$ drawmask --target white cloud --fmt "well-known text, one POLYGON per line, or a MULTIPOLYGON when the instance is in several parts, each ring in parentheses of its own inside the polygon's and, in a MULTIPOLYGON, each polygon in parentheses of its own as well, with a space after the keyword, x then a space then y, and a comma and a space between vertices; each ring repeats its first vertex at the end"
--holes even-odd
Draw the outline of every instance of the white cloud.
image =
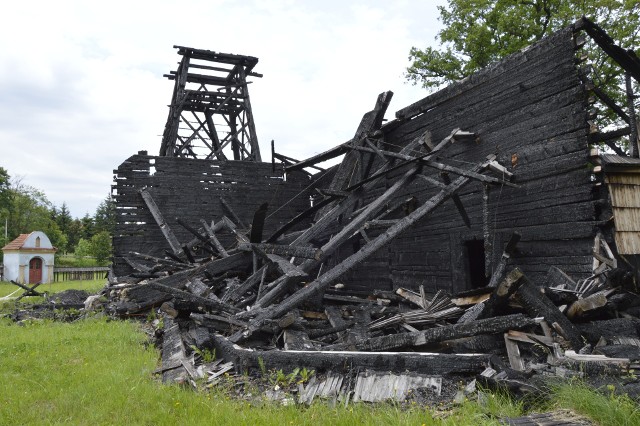
POLYGON ((275 139, 278 152, 302 159, 350 139, 363 113, 371 109, 379 92, 390 90, 396 92, 388 115, 425 95, 422 90, 405 84, 402 75, 410 46, 431 44, 438 29, 436 3, 403 1, 328 1, 322 2, 277 0, 245 2, 221 1, 143 1, 97 3, 82 1, 60 1, 14 2, 3 6, 4 21, 0 29, 0 165, 14 175, 24 176, 23 182, 43 190, 55 205, 66 201, 75 217, 91 213, 109 191, 113 171, 123 160, 141 150, 158 153, 173 84, 161 76, 174 68, 179 58, 172 48, 174 44, 260 57, 256 71, 265 74, 250 86, 254 114, 264 159, 269 160, 269 140, 275 139))

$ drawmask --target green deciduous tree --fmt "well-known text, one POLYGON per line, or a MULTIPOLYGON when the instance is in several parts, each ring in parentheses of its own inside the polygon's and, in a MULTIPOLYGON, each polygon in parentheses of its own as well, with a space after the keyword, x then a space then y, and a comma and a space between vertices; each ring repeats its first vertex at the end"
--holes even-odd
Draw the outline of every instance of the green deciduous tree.
POLYGON ((90 241, 83 238, 80 238, 74 250, 74 255, 79 262, 84 258, 92 255, 92 247, 90 241))
POLYGON ((114 234, 116 222, 116 209, 115 202, 109 194, 98 206, 95 213, 94 218, 95 232, 107 231, 111 236, 114 234))
MULTIPOLYGON (((413 63, 407 68, 406 77, 408 81, 431 89, 460 79, 490 64, 539 40, 552 32, 569 25, 584 15, 597 22, 624 48, 638 47, 640 22, 640 4, 635 0, 449 0, 447 7, 438 7, 441 21, 445 26, 436 37, 443 43, 439 49, 429 47, 422 49, 411 47, 409 59, 413 63)), ((609 84, 617 81, 618 74, 604 56, 593 53, 597 84, 609 84)))
POLYGON ((110 256, 111 252, 111 235, 106 231, 101 231, 94 235, 91 239, 91 249, 92 255, 96 258, 96 262, 100 265, 104 265, 108 260, 110 256))

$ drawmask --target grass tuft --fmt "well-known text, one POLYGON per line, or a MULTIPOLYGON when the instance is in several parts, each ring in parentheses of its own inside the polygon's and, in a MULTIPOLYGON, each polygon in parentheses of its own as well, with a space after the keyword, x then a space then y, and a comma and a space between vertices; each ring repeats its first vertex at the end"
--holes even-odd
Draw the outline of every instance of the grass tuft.
POLYGON ((604 393, 598 392, 581 381, 575 380, 568 383, 558 385, 554 390, 554 402, 557 407, 570 408, 579 413, 588 417, 603 426, 631 426, 640 425, 640 406, 634 401, 626 395, 621 395, 615 394, 615 389, 610 386, 604 393))

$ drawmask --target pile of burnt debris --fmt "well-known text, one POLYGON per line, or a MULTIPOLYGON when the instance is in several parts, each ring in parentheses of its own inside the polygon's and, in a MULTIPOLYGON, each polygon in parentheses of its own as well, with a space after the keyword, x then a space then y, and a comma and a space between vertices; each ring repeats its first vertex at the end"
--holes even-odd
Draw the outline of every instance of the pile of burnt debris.
MULTIPOLYGON (((278 370, 287 372, 304 370, 318 372, 317 377, 298 389, 300 402, 311 402, 315 396, 352 398, 369 402, 388 398, 404 399, 410 389, 428 389, 440 395, 443 377, 467 377, 471 382, 458 396, 474 391, 477 381, 486 387, 506 389, 518 395, 541 392, 545 377, 606 376, 618 378, 619 390, 638 396, 640 385, 632 374, 640 361, 640 299, 634 286, 633 273, 619 267, 611 250, 600 234, 595 238, 593 275, 576 282, 555 266, 549 269, 545 283, 531 283, 518 267, 506 268, 512 253, 516 249, 520 236, 514 233, 505 247, 501 261, 488 286, 457 294, 415 292, 401 287, 393 291, 375 291, 366 298, 347 294, 338 279, 321 281, 330 271, 313 280, 307 271, 323 254, 311 247, 253 242, 256 227, 248 232, 238 229, 229 218, 210 225, 203 221, 200 230, 183 224, 194 233, 194 241, 184 245, 183 256, 155 257, 132 252, 130 262, 139 270, 126 277, 112 278, 106 289, 108 313, 118 317, 157 317, 163 365, 158 371, 166 382, 194 383, 200 377, 214 384, 227 372, 278 370), (216 235, 224 229, 238 238, 233 247, 223 247, 216 235), (189 249, 198 243, 214 254, 201 259, 194 258, 189 249), (202 353, 215 353, 219 360, 209 364, 202 353), (271 305, 264 302, 276 292, 281 302, 271 305)), ((254 224, 261 222, 258 210, 254 224)))

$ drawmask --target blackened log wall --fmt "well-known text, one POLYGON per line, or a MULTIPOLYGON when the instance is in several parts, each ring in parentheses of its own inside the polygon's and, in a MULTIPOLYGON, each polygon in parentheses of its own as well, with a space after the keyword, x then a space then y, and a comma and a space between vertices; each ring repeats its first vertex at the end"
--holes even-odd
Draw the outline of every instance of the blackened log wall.
MULTIPOLYGON (((140 155, 129 157, 114 172, 117 225, 113 240, 114 274, 119 275, 129 274, 132 270, 122 257, 133 251, 164 258, 164 250, 171 250, 138 190, 147 187, 165 220, 180 242, 184 244, 193 239, 192 235, 176 222, 177 217, 196 229, 201 227, 200 219, 219 221, 223 216, 232 217, 222 204, 221 197, 227 202, 246 226, 250 226, 255 212, 262 203, 269 202, 264 231, 265 238, 289 220, 309 206, 309 180, 301 173, 288 174, 286 182, 281 170, 272 171, 272 164, 240 161, 221 161, 140 155)), ((218 235, 224 245, 232 241, 232 235, 218 235)))
MULTIPOLYGON (((588 133, 586 92, 580 81, 576 66, 571 29, 565 29, 521 52, 425 98, 396 113, 397 119, 383 127, 388 150, 398 150, 426 130, 431 131, 433 142, 438 143, 455 128, 476 132, 480 143, 455 143, 442 153, 443 162, 465 168, 482 161, 490 154, 496 154, 499 161, 514 173, 521 188, 492 187, 489 200, 493 267, 499 259, 504 245, 514 230, 523 235, 513 260, 532 281, 543 284, 548 268, 554 264, 576 279, 589 275, 592 260, 591 253, 594 231, 599 219, 596 199, 590 179, 587 137, 588 133)), ((423 283, 428 292, 470 289, 469 263, 465 242, 475 239, 482 241, 482 185, 473 183, 462 189, 460 197, 472 222, 471 229, 465 226, 451 199, 344 279, 350 290, 368 292, 372 288, 417 287, 423 283)), ((418 178, 397 199, 403 199, 413 195, 423 202, 437 192, 418 178)), ((425 173, 437 176, 425 168, 425 173)))

